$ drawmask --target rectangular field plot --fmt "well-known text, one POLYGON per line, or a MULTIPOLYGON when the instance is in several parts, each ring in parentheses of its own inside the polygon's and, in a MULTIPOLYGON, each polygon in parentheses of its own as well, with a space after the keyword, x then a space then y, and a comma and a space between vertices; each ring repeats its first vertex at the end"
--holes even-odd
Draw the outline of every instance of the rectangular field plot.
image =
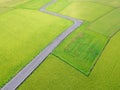
POLYGON ((72 22, 56 17, 42 13, 38 11, 33 10, 21 9, 17 9, 10 11, 1 15, 0 16, 0 88, 9 80, 20 70, 36 56, 42 50, 50 43, 61 33, 72 24, 72 22))
POLYGON ((88 75, 90 72, 98 57, 101 53, 107 41, 107 38, 101 35, 94 32, 92 32, 88 30, 84 30, 80 31, 79 30, 73 33, 67 38, 54 50, 53 54, 58 57, 62 60, 66 62, 82 72, 86 75, 88 75))
POLYGON ((102 34, 106 35, 107 36, 111 36, 115 33, 120 29, 120 9, 116 9, 114 10, 110 13, 104 16, 90 25, 89 28, 90 29, 102 34))
POLYGON ((60 12, 61 14, 68 15, 72 17, 74 17, 80 19, 87 20, 88 21, 92 21, 99 17, 112 10, 114 8, 111 7, 102 5, 102 4, 90 2, 84 2, 80 1, 82 2, 74 2, 72 3, 60 12), (98 11, 99 9, 99 13, 98 11))

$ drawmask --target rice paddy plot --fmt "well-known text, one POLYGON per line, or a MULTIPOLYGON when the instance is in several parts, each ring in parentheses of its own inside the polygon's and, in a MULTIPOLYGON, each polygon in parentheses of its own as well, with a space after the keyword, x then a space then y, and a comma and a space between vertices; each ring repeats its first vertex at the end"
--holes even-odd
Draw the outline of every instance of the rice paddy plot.
POLYGON ((88 75, 90 72, 98 57, 101 53, 103 49, 104 48, 107 41, 107 38, 97 33, 93 32, 90 31, 85 28, 82 27, 80 28, 76 31, 75 31, 62 42, 53 52, 54 55, 58 57, 62 60, 73 66, 75 68, 79 70, 85 74, 86 75, 88 75))
POLYGON ((72 0, 57 0, 56 2, 48 7, 47 6, 47 10, 58 13, 63 10, 65 10, 63 9, 70 5, 71 2, 72 4, 72 0))

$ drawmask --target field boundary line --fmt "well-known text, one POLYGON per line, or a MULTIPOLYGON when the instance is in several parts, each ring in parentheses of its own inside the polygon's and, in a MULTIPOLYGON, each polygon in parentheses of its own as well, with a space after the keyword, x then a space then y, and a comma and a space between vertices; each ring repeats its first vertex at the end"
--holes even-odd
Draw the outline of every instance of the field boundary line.
POLYGON ((53 53, 50 54, 52 55, 60 60, 66 64, 70 66, 74 69, 81 73, 85 76, 88 77, 90 75, 87 75, 82 71, 72 65, 59 56, 53 53))
POLYGON ((91 21, 91 24, 90 25, 103 17, 107 15, 108 15, 115 10, 117 9, 115 8, 111 9, 111 10, 107 12, 95 19, 96 20, 91 21))
POLYGON ((47 11, 46 8, 51 5, 55 3, 57 0, 51 0, 50 2, 45 5, 41 8, 40 9, 41 12, 49 14, 55 16, 65 19, 69 20, 75 23, 69 27, 67 28, 69 29, 67 29, 54 40, 41 52, 28 64, 14 77, 4 86, 3 87, 1 90, 16 90, 27 78, 31 75, 34 70, 36 70, 36 69, 51 53, 64 39, 76 29, 80 26, 82 26, 80 25, 84 22, 81 20, 80 20, 67 16, 63 16, 65 15, 58 14, 54 12, 47 11))
POLYGON ((90 72, 88 76, 90 75, 96 64, 102 55, 104 51, 107 47, 107 46, 110 42, 113 37, 118 33, 120 32, 120 29, 118 29, 112 36, 108 37, 108 41, 107 39, 106 43, 101 52, 97 58, 95 62, 92 67, 91 66, 90 72))

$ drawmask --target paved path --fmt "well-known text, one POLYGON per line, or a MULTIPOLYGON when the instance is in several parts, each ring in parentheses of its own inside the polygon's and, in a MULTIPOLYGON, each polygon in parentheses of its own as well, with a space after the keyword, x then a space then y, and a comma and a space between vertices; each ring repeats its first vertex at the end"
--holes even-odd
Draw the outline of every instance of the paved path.
POLYGON ((52 12, 46 10, 46 6, 47 7, 55 3, 57 1, 55 0, 51 0, 51 2, 50 2, 41 8, 40 11, 44 12, 45 13, 53 15, 59 17, 70 20, 74 22, 75 23, 71 26, 60 35, 50 44, 37 56, 36 57, 36 58, 31 61, 27 66, 26 64, 26 67, 21 70, 15 77, 4 86, 1 90, 15 90, 28 76, 42 63, 48 56, 61 42, 72 32, 82 24, 82 21, 75 19, 71 17, 62 15, 52 12))

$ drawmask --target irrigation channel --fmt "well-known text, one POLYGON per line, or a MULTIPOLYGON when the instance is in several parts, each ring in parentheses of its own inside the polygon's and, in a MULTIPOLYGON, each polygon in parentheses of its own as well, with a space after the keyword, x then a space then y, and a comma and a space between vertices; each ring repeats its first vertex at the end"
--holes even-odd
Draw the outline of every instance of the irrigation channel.
POLYGON ((71 21, 75 23, 72 25, 62 33, 54 40, 41 52, 27 65, 14 77, 4 86, 3 87, 1 90, 16 90, 18 86, 20 86, 35 69, 45 60, 48 56, 61 42, 71 33, 77 28, 81 26, 79 25, 81 25, 83 21, 67 16, 66 16, 59 14, 58 14, 54 12, 47 11, 46 8, 51 5, 55 3, 57 0, 51 0, 51 2, 47 3, 47 4, 40 8, 40 11, 51 15, 66 19, 71 21))

